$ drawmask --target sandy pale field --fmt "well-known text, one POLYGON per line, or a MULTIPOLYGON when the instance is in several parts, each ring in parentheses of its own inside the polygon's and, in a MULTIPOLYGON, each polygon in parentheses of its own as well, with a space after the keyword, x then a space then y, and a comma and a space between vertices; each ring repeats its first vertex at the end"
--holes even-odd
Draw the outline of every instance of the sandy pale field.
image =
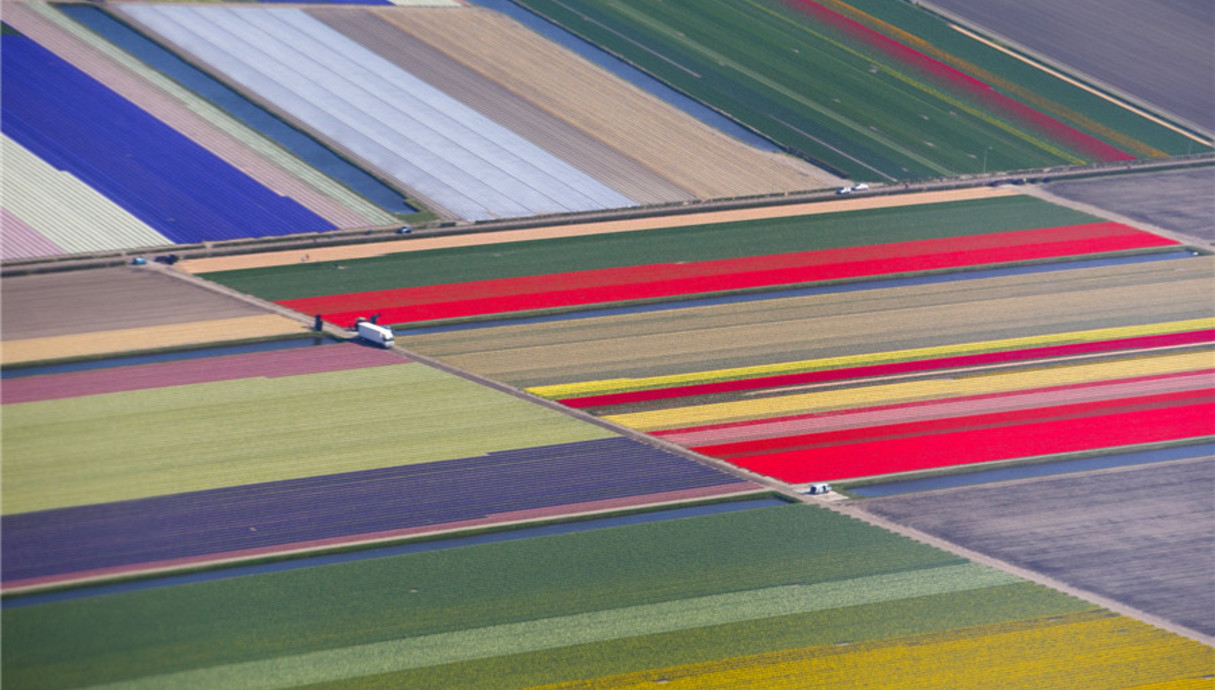
POLYGON ((124 329, 4 341, 0 347, 0 364, 8 365, 38 361, 120 353, 135 350, 144 350, 212 343, 219 344, 226 342, 307 332, 306 324, 278 315, 263 315, 124 329))

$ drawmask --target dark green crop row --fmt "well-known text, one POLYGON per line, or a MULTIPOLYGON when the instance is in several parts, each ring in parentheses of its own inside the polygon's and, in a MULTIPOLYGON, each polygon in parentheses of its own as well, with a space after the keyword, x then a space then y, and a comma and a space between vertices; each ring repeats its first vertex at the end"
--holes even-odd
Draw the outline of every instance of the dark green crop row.
MULTIPOLYGON (((1046 141, 1004 112, 996 112, 969 94, 922 75, 914 68, 778 0, 687 0, 594 2, 590 0, 519 0, 522 4, 799 154, 860 179, 875 180, 932 178, 992 170, 1012 170, 1091 162, 1057 142, 1046 141)), ((873 0, 865 9, 956 53, 1007 81, 1074 109, 1108 131, 1085 130, 1106 140, 1110 131, 1126 132, 1170 153, 1185 153, 1188 142, 1184 137, 950 29, 943 21, 894 0, 873 0)))
POLYGON ((726 223, 402 253, 375 258, 341 261, 342 271, 332 262, 305 263, 205 274, 208 279, 268 300, 279 300, 481 280, 681 261, 689 262, 837 248, 1095 222, 1095 217, 1028 197, 1014 197, 726 223))
POLYGON ((14 687, 68 687, 432 634, 795 583, 811 584, 960 563, 957 557, 829 511, 807 506, 791 505, 344 563, 3 610, 5 676, 14 687))

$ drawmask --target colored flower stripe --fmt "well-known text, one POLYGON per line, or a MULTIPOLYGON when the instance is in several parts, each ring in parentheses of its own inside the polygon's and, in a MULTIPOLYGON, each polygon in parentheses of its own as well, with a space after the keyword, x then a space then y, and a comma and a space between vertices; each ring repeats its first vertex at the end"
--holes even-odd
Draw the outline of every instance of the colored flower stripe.
POLYGON ((781 690, 792 687, 837 688, 964 688, 1103 690, 1110 688, 1203 688, 1210 684, 1205 678, 1214 671, 1209 646, 1127 617, 1097 610, 987 624, 943 631, 842 644, 811 646, 623 673, 541 686, 532 686, 532 690, 650 689, 655 687, 703 690, 746 688, 750 690, 781 690))
POLYGON ((67 585, 93 584, 140 575, 161 574, 204 567, 225 566, 272 557, 297 556, 329 551, 336 548, 368 547, 395 542, 414 536, 429 536, 486 527, 542 520, 616 511, 641 507, 646 508, 765 492, 763 488, 749 481, 738 482, 688 489, 664 491, 497 513, 482 517, 387 530, 228 551, 34 577, 4 583, 4 593, 30 592, 67 585))
POLYGON ((0 397, 5 405, 74 397, 258 377, 271 378, 403 364, 410 361, 394 353, 352 344, 329 345, 166 362, 23 377, 0 381, 0 397))
POLYGON ((653 495, 718 487, 725 493, 739 491, 738 478, 627 438, 611 438, 487 453, 483 456, 294 479, 117 502, 6 515, 0 518, 3 579, 6 589, 159 569, 376 540, 438 530, 445 522, 466 526, 519 519, 527 511, 653 495))
POLYGON ((1198 331, 1105 341, 1088 342, 924 360, 746 379, 578 398, 561 399, 562 404, 577 408, 587 408, 647 401, 752 390, 927 371, 1023 361, 1037 359, 1122 350, 1155 348, 1215 341, 1215 330, 1198 331))
POLYGON ((532 387, 527 391, 551 399, 572 398, 611 393, 738 379, 830 369, 958 355, 1089 341, 1108 340, 1215 328, 1215 317, 1130 326, 1126 326, 966 343, 837 357, 640 378, 625 378, 532 387))
POLYGON ((947 269, 1176 245, 1173 241, 1118 224, 1107 222, 968 236, 691 263, 637 266, 287 300, 278 303, 306 314, 321 314, 332 323, 349 327, 359 317, 379 312, 384 323, 398 323, 646 299, 909 272, 947 269))
POLYGON ((1099 381, 1116 380, 1178 372, 1191 372, 1215 368, 1215 352, 1205 350, 1197 352, 1143 356, 1131 358, 1044 367, 963 377, 942 376, 919 380, 830 389, 784 395, 603 416, 607 420, 636 429, 648 431, 776 418, 790 415, 815 414, 893 404, 944 399, 1099 381))
MULTIPOLYGON (((1126 135, 1087 116, 1042 96, 1036 92, 977 65, 945 51, 929 42, 872 15, 837 0, 819 0, 821 5, 829 5, 844 16, 850 16, 911 47, 949 64, 960 70, 992 85, 1032 105, 1051 112, 1065 120, 1078 124, 1084 129, 1098 134, 1105 139, 1134 152, 1141 157, 1168 157, 1164 152, 1126 135)), ((970 35, 968 31, 953 26, 965 35, 970 35)), ((981 42, 988 42, 980 37, 974 37, 981 42)), ((1007 49, 998 48, 1007 53, 1007 49)))
POLYGON ((940 595, 1005 586, 1018 581, 1014 576, 977 564, 965 563, 789 587, 780 586, 687 598, 431 634, 314 651, 268 659, 227 664, 137 679, 135 687, 211 688, 246 687, 293 687, 426 667, 601 642, 642 635, 655 635, 751 620, 887 602, 896 602, 914 597, 940 595))
POLYGON ((1076 452, 1215 435, 1215 403, 1181 406, 984 429, 973 429, 949 433, 839 445, 810 452, 801 451, 781 452, 744 458, 733 463, 743 468, 792 483, 853 478, 1002 460, 1076 452))
POLYGON ((901 64, 909 66, 962 92, 978 99, 994 111, 1018 122, 1032 130, 1064 144, 1083 155, 1099 161, 1113 161, 1134 160, 1135 156, 1051 117, 997 91, 990 85, 946 64, 810 0, 788 0, 792 4, 825 23, 842 30, 901 64))
POLYGON ((669 263, 544 274, 480 281, 436 285, 281 301, 286 307, 302 303, 333 310, 356 303, 361 309, 490 297, 506 294, 529 294, 554 290, 615 286, 652 278, 658 272, 667 279, 713 276, 729 276, 740 273, 832 265, 864 259, 875 260, 933 255, 958 251, 993 250, 1033 244, 1125 237, 1148 242, 1149 246, 1164 246, 1177 244, 1118 223, 1099 222, 1082 224, 897 242, 681 263, 669 263))
POLYGON ((864 427, 874 427, 890 423, 943 418, 1113 398, 1125 398, 1141 395, 1212 387, 1215 382, 1215 368, 1194 372, 1180 372, 1120 380, 1091 382, 1018 391, 1011 391, 938 400, 918 401, 871 407, 711 425, 681 429, 662 430, 651 433, 674 443, 690 447, 864 427))
POLYGON ((1106 399, 1059 405, 896 423, 877 426, 784 436, 701 446, 693 448, 698 452, 722 459, 730 460, 775 452, 806 451, 854 443, 899 439, 961 431, 986 429, 1056 420, 1064 420, 1186 405, 1215 400, 1215 395, 1210 388, 1194 389, 1112 400, 1106 399))

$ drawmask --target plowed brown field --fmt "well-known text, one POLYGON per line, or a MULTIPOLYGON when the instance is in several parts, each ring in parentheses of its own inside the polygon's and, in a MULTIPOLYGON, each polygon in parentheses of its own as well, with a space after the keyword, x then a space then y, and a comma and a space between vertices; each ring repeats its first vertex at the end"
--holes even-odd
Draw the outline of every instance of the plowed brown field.
POLYGON ((1 283, 3 307, 0 317, 0 336, 8 341, 129 328, 185 323, 196 321, 265 315, 267 311, 252 304, 195 286, 161 273, 153 268, 119 267, 35 275, 5 277, 1 283))

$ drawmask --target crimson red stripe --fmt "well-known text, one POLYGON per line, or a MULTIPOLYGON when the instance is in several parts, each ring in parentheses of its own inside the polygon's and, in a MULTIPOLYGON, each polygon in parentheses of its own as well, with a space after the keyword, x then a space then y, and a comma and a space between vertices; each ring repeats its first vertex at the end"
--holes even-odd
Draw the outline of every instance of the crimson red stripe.
POLYGON ((687 263, 669 263, 567 272, 408 288, 282 301, 285 306, 300 304, 324 307, 326 311, 341 310, 341 304, 355 304, 369 308, 441 301, 456 301, 512 294, 526 294, 643 282, 655 274, 674 279, 834 264, 860 260, 871 260, 947 253, 958 250, 983 250, 1079 240, 1106 239, 1118 237, 1171 242, 1118 223, 1099 222, 1094 223, 901 242, 884 244, 733 258, 687 263), (333 309, 326 300, 335 300, 333 309))
POLYGON ((1198 389, 1156 394, 1111 400, 1102 400, 909 422, 905 422, 867 427, 699 446, 692 450, 717 458, 729 460, 779 451, 802 451, 863 442, 956 432, 971 429, 992 428, 1060 419, 1076 419, 1098 415, 1192 404, 1201 401, 1215 401, 1215 393, 1209 389, 1198 389))
POLYGON ((1104 161, 1134 160, 1135 156, 1024 104, 994 89, 991 85, 927 55, 811 0, 786 0, 823 22, 841 29, 861 41, 886 54, 901 63, 914 68, 984 102, 998 114, 1008 116, 1037 132, 1057 141, 1062 142, 1087 156, 1104 161))
POLYGON ((935 370, 1130 349, 1145 349, 1215 341, 1215 328, 1207 330, 1068 344, 940 358, 751 378, 655 389, 561 399, 562 404, 579 409, 685 397, 817 383, 878 376, 883 376, 935 370))
POLYGON ((399 323, 645 299, 939 269, 964 267, 1172 245, 1176 242, 1115 223, 1096 223, 971 236, 683 264, 661 264, 360 293, 286 300, 278 303, 304 313, 323 314, 327 321, 346 327, 359 317, 379 313, 384 323, 399 323), (662 280, 647 280, 655 275, 663 276, 662 280))
POLYGON ((792 483, 835 480, 1027 457, 1076 452, 1215 435, 1215 403, 1118 413, 1102 416, 1047 421, 1039 423, 960 431, 955 433, 902 438, 839 446, 807 452, 796 451, 748 457, 732 463, 740 467, 792 483))
POLYGON ((1203 377, 1204 385, 1208 378, 1215 373, 1215 369, 1201 369, 1120 379, 1093 381, 1071 384, 939 399, 921 400, 883 405, 737 421, 646 432, 653 436, 679 437, 706 432, 768 427, 774 427, 806 420, 836 417, 854 417, 874 413, 938 406, 944 404, 979 404, 985 401, 1003 398, 1049 395, 1063 392, 1156 382, 1197 377, 1203 377))
POLYGON ((368 309, 427 303, 460 301, 507 295, 531 294, 645 282, 657 274, 669 279, 716 276, 862 261, 949 253, 960 250, 985 250, 1081 240, 1128 238, 1134 241, 1155 240, 1168 244, 1172 242, 1118 223, 1093 223, 891 243, 683 263, 667 263, 526 276, 358 293, 282 300, 280 304, 311 313, 344 311, 355 306, 368 309))

